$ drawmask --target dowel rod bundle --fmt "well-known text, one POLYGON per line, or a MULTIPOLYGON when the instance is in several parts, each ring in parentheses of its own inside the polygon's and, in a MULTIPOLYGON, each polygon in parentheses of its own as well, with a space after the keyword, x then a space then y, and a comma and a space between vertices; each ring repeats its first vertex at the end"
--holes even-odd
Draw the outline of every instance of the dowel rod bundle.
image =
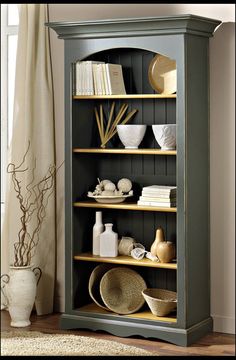
POLYGON ((104 148, 106 144, 117 132, 117 126, 120 122, 123 126, 123 124, 127 123, 130 119, 138 110, 134 109, 126 115, 126 116, 122 121, 122 119, 126 112, 128 108, 128 104, 122 104, 114 120, 113 121, 113 117, 115 106, 115 102, 113 102, 111 106, 111 107, 107 124, 105 127, 103 108, 101 104, 99 108, 99 112, 99 114, 97 109, 95 106, 94 110, 100 138, 101 142, 101 147, 104 148), (100 118, 99 115, 100 112, 100 118))

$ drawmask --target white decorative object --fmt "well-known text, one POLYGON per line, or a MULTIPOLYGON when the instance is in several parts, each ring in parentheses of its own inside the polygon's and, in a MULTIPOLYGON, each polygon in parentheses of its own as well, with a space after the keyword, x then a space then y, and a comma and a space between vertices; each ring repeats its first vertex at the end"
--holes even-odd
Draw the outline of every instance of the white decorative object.
POLYGON ((105 190, 101 192, 101 196, 114 196, 114 191, 110 190, 105 190))
POLYGON ((88 191, 87 196, 91 198, 94 198, 97 202, 104 203, 118 203, 122 202, 128 197, 133 196, 132 183, 129 179, 124 178, 119 180, 118 184, 119 188, 117 191, 116 186, 116 185, 109 180, 104 180, 100 181, 99 177, 98 179, 98 183, 95 188, 94 192, 88 191))
POLYGON ((117 131, 120 139, 125 148, 130 149, 137 149, 140 144, 145 134, 147 126, 142 124, 137 124, 139 125, 134 124, 128 125, 117 125, 117 131))
POLYGON ((115 184, 111 182, 107 182, 104 186, 104 190, 106 191, 106 190, 110 191, 114 191, 116 188, 115 184))
POLYGON ((160 146, 162 150, 172 150, 176 149, 176 124, 164 124, 160 125, 152 125, 152 129, 156 140, 157 142, 160 146))
POLYGON ((102 222, 102 213, 101 211, 97 211, 96 214, 96 219, 95 223, 93 227, 93 244, 92 251, 93 255, 100 255, 100 236, 101 234, 104 230, 104 226, 102 222))
POLYGON ((120 203, 124 201, 125 201, 126 198, 133 196, 133 192, 132 194, 124 195, 117 195, 111 196, 103 195, 105 196, 100 195, 96 195, 88 194, 88 197, 95 199, 97 202, 102 203, 120 203))
POLYGON ((11 317, 11 321, 10 325, 13 327, 25 327, 31 325, 30 318, 31 312, 35 301, 37 286, 42 274, 41 269, 37 267, 32 269, 32 265, 28 266, 24 266, 18 267, 10 266, 9 274, 5 274, 1 276, 1 290, 5 300, 5 307, 8 308, 11 317), (39 276, 37 281, 36 276, 39 276))
POLYGON ((139 248, 141 247, 137 247, 135 248, 131 251, 131 255, 134 259, 139 260, 143 259, 143 256, 144 258, 146 252, 145 249, 139 248))
MULTIPOLYGON (((105 179, 101 181, 100 184, 103 188, 104 188, 106 184, 112 182, 110 180, 106 179, 105 179)), ((98 178, 98 180, 99 180, 99 179, 98 178)))
POLYGON ((132 188, 132 182, 127 178, 123 178, 118 181, 117 186, 119 190, 125 193, 128 193, 132 188))
POLYGON ((105 224, 105 230, 100 236, 100 256, 103 257, 114 257, 118 256, 118 234, 112 230, 113 225, 112 223, 109 223, 105 224))
POLYGON ((159 262, 159 261, 158 257, 154 255, 150 252, 146 252, 145 257, 153 261, 155 261, 159 262))

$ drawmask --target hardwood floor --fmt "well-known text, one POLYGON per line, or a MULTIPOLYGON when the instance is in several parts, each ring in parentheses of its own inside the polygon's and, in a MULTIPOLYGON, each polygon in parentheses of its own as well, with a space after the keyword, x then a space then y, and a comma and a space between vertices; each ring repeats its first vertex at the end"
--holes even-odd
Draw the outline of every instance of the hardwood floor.
MULTIPOLYGON (((193 355, 202 356, 235 356, 235 335, 224 334, 220 333, 212 333, 206 336, 199 341, 189 347, 180 347, 160 340, 152 339, 144 339, 140 337, 133 336, 128 338, 122 338, 111 335, 102 331, 95 332, 82 330, 60 330, 59 325, 60 314, 54 314, 39 316, 33 313, 31 317, 31 325, 28 327, 18 329, 14 328, 15 331, 24 329, 26 331, 34 330, 35 331, 39 331, 47 333, 68 333, 115 341, 128 345, 135 346, 139 348, 145 349, 156 354, 157 353, 162 356, 195 356, 193 355)), ((1 331, 8 331, 13 329, 10 325, 10 319, 8 311, 1 311, 1 331)))

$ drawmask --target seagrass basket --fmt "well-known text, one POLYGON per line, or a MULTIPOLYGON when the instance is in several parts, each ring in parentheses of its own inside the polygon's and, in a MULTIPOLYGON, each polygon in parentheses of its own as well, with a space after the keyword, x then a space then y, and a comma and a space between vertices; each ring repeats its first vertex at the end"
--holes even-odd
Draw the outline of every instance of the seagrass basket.
POLYGON ((144 305, 145 301, 142 295, 142 291, 147 287, 145 281, 140 274, 133 270, 129 268, 125 267, 116 267, 106 272, 103 276, 100 282, 100 292, 102 299, 104 303, 109 309, 118 314, 129 314, 137 312, 140 308, 144 305))
POLYGON ((109 264, 100 264, 94 268, 90 276, 88 285, 89 293, 93 301, 100 307, 108 311, 110 311, 110 309, 106 307, 106 306, 103 301, 100 294, 100 283, 101 279, 105 273, 113 267, 113 265, 109 264))
POLYGON ((151 288, 147 288, 142 291, 142 294, 148 305, 152 313, 153 314, 157 316, 165 316, 176 309, 177 305, 177 293, 173 291, 162 289, 151 288))

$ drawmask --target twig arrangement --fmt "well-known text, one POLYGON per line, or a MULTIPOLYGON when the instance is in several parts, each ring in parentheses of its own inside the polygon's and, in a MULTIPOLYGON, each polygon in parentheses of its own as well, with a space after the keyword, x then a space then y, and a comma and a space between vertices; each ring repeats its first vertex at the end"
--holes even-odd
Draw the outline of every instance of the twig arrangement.
POLYGON ((111 107, 109 116, 106 128, 105 127, 104 121, 103 108, 101 104, 99 110, 100 114, 100 118, 97 108, 94 109, 98 128, 101 141, 101 147, 104 148, 108 141, 116 134, 117 130, 116 126, 120 123, 123 125, 128 122, 133 115, 139 110, 135 109, 134 109, 126 115, 126 117, 122 120, 123 117, 128 108, 128 104, 123 104, 120 108, 120 109, 113 122, 112 123, 113 113, 114 115, 115 102, 113 102, 111 107))
POLYGON ((50 195, 53 193, 55 186, 55 177, 56 173, 63 163, 58 168, 54 165, 50 165, 45 175, 42 179, 35 183, 35 177, 34 173, 36 168, 36 158, 34 161, 34 166, 31 175, 32 177, 29 183, 25 187, 25 191, 23 188, 22 179, 19 178, 20 173, 24 173, 30 168, 26 167, 22 168, 25 164, 26 156, 29 150, 30 142, 21 162, 18 166, 13 163, 9 163, 7 167, 7 173, 11 174, 13 184, 17 199, 19 200, 20 209, 22 213, 21 219, 21 227, 18 233, 18 241, 14 243, 14 266, 26 266, 31 264, 31 260, 34 254, 39 241, 39 233, 41 229, 42 223, 46 215, 46 209, 50 195), (30 227, 30 223, 34 225, 30 227))

